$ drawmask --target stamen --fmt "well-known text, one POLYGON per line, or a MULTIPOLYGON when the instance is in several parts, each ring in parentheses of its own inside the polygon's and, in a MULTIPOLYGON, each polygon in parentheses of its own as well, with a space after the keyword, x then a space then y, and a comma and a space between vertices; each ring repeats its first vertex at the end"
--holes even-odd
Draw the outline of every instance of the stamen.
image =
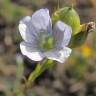
POLYGON ((41 33, 38 40, 39 42, 40 47, 44 49, 45 51, 53 47, 53 39, 52 34, 51 34, 48 32, 41 32, 41 33))

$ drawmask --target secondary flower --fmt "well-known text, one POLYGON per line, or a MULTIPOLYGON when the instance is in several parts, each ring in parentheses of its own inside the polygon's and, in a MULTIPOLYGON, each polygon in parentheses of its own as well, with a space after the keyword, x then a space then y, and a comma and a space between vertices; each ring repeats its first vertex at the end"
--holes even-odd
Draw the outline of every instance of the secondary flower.
POLYGON ((51 18, 49 14, 49 10, 47 9, 41 9, 39 10, 38 10, 34 13, 33 13, 32 17, 28 16, 27 16, 20 21, 19 26, 19 30, 22 37, 24 41, 20 43, 20 47, 22 54, 26 56, 32 60, 36 61, 40 61, 45 58, 46 58, 50 59, 55 60, 61 63, 64 63, 66 59, 70 56, 71 52, 71 49, 67 47, 67 46, 69 42, 71 37, 72 31, 71 27, 61 21, 58 21, 52 29, 52 23, 51 18), (46 51, 45 48, 42 47, 39 40, 40 40, 40 37, 42 37, 45 44, 48 44, 48 41, 51 36, 54 40, 54 43, 53 48, 50 49, 46 51))

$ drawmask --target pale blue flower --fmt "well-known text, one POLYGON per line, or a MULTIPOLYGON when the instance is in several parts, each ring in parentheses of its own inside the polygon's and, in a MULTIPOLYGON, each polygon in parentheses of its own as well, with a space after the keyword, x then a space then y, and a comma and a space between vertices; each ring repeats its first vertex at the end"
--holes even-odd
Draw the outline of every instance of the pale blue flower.
POLYGON ((53 28, 53 31, 52 28, 52 22, 49 14, 49 10, 47 9, 41 9, 39 10, 34 13, 33 13, 32 17, 28 16, 27 16, 20 21, 19 26, 19 30, 21 35, 24 40, 25 41, 21 42, 20 47, 22 54, 26 56, 32 60, 36 61, 40 61, 44 59, 45 58, 46 58, 50 59, 55 60, 61 63, 64 63, 66 59, 70 56, 71 52, 71 49, 67 47, 68 44, 70 40, 72 32, 72 30, 70 26, 66 24, 61 21, 58 21, 53 28), (39 40, 40 34, 43 33, 46 35, 45 38, 47 41, 48 37, 48 36, 52 36, 54 39, 55 43, 52 49, 50 49, 47 51, 44 50, 44 48, 40 47, 39 40))

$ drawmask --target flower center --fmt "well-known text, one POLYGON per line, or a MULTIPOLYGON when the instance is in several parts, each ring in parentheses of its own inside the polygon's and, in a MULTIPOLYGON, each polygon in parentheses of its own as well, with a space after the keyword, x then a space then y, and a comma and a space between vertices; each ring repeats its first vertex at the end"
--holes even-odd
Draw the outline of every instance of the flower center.
POLYGON ((38 39, 40 47, 44 49, 46 51, 51 48, 53 48, 53 38, 52 34, 51 34, 47 32, 41 32, 39 37, 39 41, 38 39))

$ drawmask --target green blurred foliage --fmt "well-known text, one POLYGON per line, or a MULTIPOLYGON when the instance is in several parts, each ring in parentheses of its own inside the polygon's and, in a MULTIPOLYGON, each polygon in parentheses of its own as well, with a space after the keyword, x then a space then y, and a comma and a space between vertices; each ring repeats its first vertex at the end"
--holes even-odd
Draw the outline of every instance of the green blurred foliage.
POLYGON ((21 17, 27 14, 30 14, 30 10, 24 7, 18 6, 20 5, 14 4, 10 1, 12 0, 0 0, 0 16, 4 18, 6 22, 15 22, 21 17))
POLYGON ((32 93, 31 91, 29 96, 38 96, 36 92, 32 91, 32 93))

